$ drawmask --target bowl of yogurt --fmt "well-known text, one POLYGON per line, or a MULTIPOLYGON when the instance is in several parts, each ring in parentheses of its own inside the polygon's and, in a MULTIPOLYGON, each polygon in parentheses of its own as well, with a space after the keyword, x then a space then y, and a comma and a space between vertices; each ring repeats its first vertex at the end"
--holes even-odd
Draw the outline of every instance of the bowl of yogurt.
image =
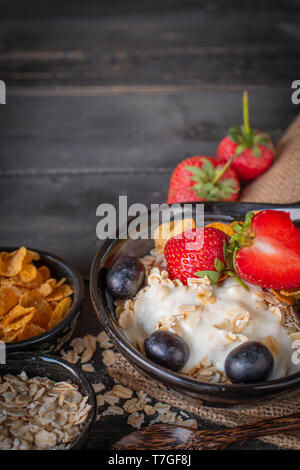
MULTIPOLYGON (((182 394, 189 400, 217 406, 241 404, 251 400, 275 395, 299 386, 300 380, 300 367, 297 363, 297 342, 300 338, 297 305, 286 304, 271 292, 249 283, 247 291, 234 277, 227 277, 215 286, 208 277, 190 278, 185 285, 178 279, 170 279, 163 252, 158 250, 151 239, 127 239, 106 241, 97 254, 91 269, 91 294, 95 310, 116 347, 138 371, 182 394), (117 277, 124 268, 124 260, 132 282, 126 278, 125 295, 114 296, 112 271, 117 271, 117 277), (239 368, 241 361, 245 363, 245 357, 251 365, 241 382, 239 368), (255 357, 260 365, 252 377, 251 360, 255 357)), ((300 210, 298 205, 285 206, 242 203, 215 203, 205 203, 205 225, 215 221, 229 223, 237 219, 241 220, 249 210, 272 208, 287 210, 295 221, 300 219, 300 210)), ((196 202, 185 217, 192 217, 196 207, 196 202)))

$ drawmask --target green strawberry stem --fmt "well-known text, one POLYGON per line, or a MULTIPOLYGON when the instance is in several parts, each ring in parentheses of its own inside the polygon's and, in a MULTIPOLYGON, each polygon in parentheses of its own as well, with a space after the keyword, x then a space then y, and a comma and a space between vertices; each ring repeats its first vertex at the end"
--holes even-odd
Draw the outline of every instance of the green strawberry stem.
POLYGON ((234 159, 236 155, 233 155, 222 168, 219 172, 217 172, 213 180, 212 179, 212 184, 213 184, 217 183, 226 171, 230 166, 234 159))
POLYGON ((251 290, 249 288, 234 272, 230 271, 226 271, 226 275, 227 274, 232 277, 247 291, 251 290))
POLYGON ((234 158, 240 154, 240 150, 242 151, 248 146, 252 147, 252 137, 251 130, 249 122, 249 117, 248 96, 248 92, 244 90, 243 95, 243 107, 244 131, 247 136, 248 137, 246 138, 251 140, 250 145, 246 143, 245 146, 239 146, 238 145, 237 150, 233 156, 227 162, 219 172, 216 172, 216 174, 213 180, 212 179, 212 184, 216 184, 220 179, 233 162, 234 158))
POLYGON ((244 90, 243 95, 243 124, 240 126, 231 126, 228 132, 230 139, 237 144, 235 151, 235 156, 241 155, 246 149, 250 149, 255 157, 260 157, 261 153, 260 145, 261 145, 270 149, 274 152, 274 149, 268 134, 256 131, 251 129, 249 121, 248 92, 244 90))
POLYGON ((251 130, 249 122, 249 116, 248 99, 248 95, 247 91, 244 91, 243 94, 243 110, 244 128, 246 133, 249 134, 250 134, 251 130))

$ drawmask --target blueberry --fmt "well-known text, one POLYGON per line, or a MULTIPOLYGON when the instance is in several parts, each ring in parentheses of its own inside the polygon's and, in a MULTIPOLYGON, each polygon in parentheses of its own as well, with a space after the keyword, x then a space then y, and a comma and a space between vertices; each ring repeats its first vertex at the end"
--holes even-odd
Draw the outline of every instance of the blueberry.
POLYGON ((145 277, 145 271, 144 266, 136 257, 122 256, 115 262, 108 272, 106 278, 106 284, 108 290, 114 298, 122 299, 126 299, 134 296, 143 285, 145 277))
POLYGON ((230 352, 225 361, 225 373, 232 383, 255 383, 263 381, 267 379, 271 373, 274 365, 274 360, 272 355, 268 348, 263 344, 259 342, 245 342, 230 352))
POLYGON ((157 330, 146 339, 144 343, 146 356, 158 364, 174 371, 178 371, 182 369, 189 357, 189 347, 185 340, 173 333, 161 330, 157 330))

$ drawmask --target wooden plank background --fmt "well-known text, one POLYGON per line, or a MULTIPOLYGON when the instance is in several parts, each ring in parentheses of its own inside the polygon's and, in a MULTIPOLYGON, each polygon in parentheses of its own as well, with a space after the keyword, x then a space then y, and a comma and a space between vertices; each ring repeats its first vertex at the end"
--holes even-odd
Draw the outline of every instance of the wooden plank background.
MULTIPOLYGON (((130 202, 152 203, 165 201, 171 169, 185 157, 197 154, 215 155, 218 143, 230 125, 241 122, 241 94, 244 89, 249 89, 251 117, 254 126, 270 132, 276 143, 299 109, 291 103, 291 82, 300 78, 299 18, 300 4, 295 0, 264 2, 259 1, 227 2, 186 0, 136 1, 55 1, 44 0, 28 2, 0 0, 0 78, 7 84, 7 104, 0 107, 0 245, 16 245, 25 244, 55 252, 73 261, 87 280, 91 261, 100 243, 96 237, 96 207, 103 202, 117 203, 119 194, 127 194, 130 202)), ((123 433, 129 431, 120 417, 106 418, 104 424, 98 426, 91 442, 92 448, 113 442, 115 434, 103 434, 103 430, 116 422, 123 433)), ((255 441, 242 448, 256 448, 264 446, 255 441)))

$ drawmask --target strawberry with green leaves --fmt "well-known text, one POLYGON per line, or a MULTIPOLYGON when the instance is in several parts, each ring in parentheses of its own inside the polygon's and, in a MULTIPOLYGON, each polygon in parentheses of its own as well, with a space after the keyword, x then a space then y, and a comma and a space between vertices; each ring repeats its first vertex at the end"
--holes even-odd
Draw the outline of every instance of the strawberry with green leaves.
POLYGON ((249 289, 246 283, 257 285, 263 288, 279 290, 288 290, 300 288, 300 230, 292 221, 288 212, 273 210, 264 210, 257 213, 251 212, 247 214, 243 223, 239 222, 234 225, 235 234, 230 238, 223 232, 213 227, 198 228, 187 231, 168 240, 164 250, 170 279, 179 279, 183 284, 187 284, 188 278, 208 276, 212 284, 216 284, 222 275, 233 276, 245 289, 249 289))
POLYGON ((182 202, 199 201, 210 201, 214 200, 221 201, 235 201, 238 196, 240 188, 239 181, 235 172, 230 166, 231 162, 221 165, 215 158, 207 156, 193 156, 182 161, 175 169, 171 177, 167 202, 170 204, 182 202))
POLYGON ((220 143, 217 152, 217 158, 220 163, 224 163, 231 161, 231 166, 237 173, 240 182, 245 183, 253 180, 266 171, 270 166, 274 159, 275 150, 269 135, 265 133, 251 129, 249 124, 248 101, 248 97, 247 92, 244 92, 243 99, 243 110, 244 124, 241 126, 234 126, 230 127, 228 134, 220 143))
POLYGON ((188 278, 197 277, 208 277, 212 284, 216 284, 223 273, 234 277, 238 280, 234 272, 226 266, 225 257, 225 253, 229 238, 224 232, 212 227, 205 227, 189 230, 168 240, 165 246, 164 251, 170 279, 178 279, 186 286, 188 278))
POLYGON ((300 287, 300 229, 294 225, 290 217, 289 213, 283 211, 269 210, 265 210, 255 214, 251 212, 247 214, 244 223, 235 224, 234 229, 236 233, 231 237, 229 245, 226 248, 226 259, 231 259, 234 267, 238 276, 245 281, 259 286, 264 288, 281 289, 287 290, 300 287))

